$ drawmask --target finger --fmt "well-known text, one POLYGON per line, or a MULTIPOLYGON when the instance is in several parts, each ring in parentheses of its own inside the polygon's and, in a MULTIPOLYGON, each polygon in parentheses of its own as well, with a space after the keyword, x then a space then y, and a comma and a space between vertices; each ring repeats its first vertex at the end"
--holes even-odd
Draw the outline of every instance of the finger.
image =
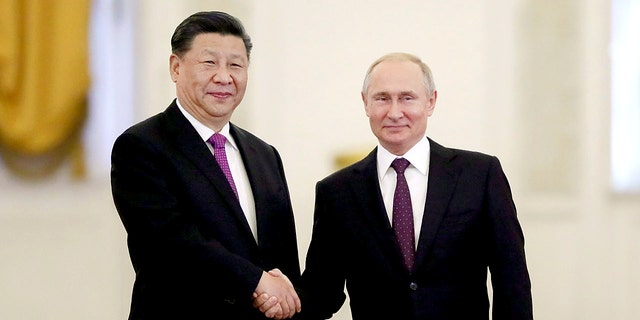
POLYGON ((297 310, 295 301, 292 295, 290 294, 289 293, 286 297, 286 304, 287 302, 289 312, 285 313, 288 315, 288 318, 292 317, 296 312, 297 310))
POLYGON ((267 272, 269 273, 269 274, 273 276, 280 277, 284 276, 284 274, 277 268, 275 268, 267 272))
POLYGON ((279 304, 276 304, 271 308, 267 310, 264 313, 266 317, 271 318, 281 319, 282 314, 282 310, 279 304))
POLYGON ((292 310, 291 309, 291 304, 286 300, 289 298, 285 297, 283 301, 280 301, 279 305, 280 305, 282 312, 283 315, 285 316, 290 314, 292 310))
MULTIPOLYGON (((266 312, 274 308, 275 306, 275 308, 279 308, 278 298, 274 296, 275 297, 270 297, 269 299, 259 306, 259 310, 264 313, 266 314, 266 312)), ((275 309, 274 313, 275 312, 277 312, 277 309, 275 309)))
POLYGON ((291 316, 295 311, 295 305, 292 298, 289 290, 287 290, 287 291, 284 296, 284 297, 281 298, 281 304, 283 307, 283 311, 286 317, 291 317, 291 316))
POLYGON ((298 295, 294 291, 294 300, 296 308, 296 312, 301 312, 301 301, 298 295))
POLYGON ((264 293, 260 295, 254 292, 253 295, 253 306, 257 308, 258 307, 262 306, 264 303, 268 301, 270 297, 269 296, 268 294, 264 293))
POLYGON ((285 315, 280 305, 279 304, 277 311, 279 311, 275 314, 275 318, 278 319, 284 319, 285 317, 285 315))
POLYGON ((301 312, 301 301, 295 289, 289 280, 288 282, 290 286, 289 291, 288 289, 291 298, 292 304, 292 308, 295 310, 294 313, 297 312, 301 312))

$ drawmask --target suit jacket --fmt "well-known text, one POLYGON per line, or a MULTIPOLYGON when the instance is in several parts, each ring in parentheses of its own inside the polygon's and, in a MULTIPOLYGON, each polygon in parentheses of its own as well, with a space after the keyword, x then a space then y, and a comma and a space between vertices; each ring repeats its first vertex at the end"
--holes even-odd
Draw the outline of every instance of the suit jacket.
POLYGON ((237 144, 247 172, 255 201, 258 235, 258 243, 254 238, 238 201, 209 149, 179 109, 174 101, 165 111, 130 128, 117 138, 113 147, 111 179, 114 203, 128 234, 128 248, 136 276, 132 297, 130 319, 264 319, 261 313, 251 306, 251 298, 263 271, 278 267, 296 284, 300 273, 293 213, 281 158, 276 149, 243 129, 231 124, 230 132, 237 144))
POLYGON ((517 219, 509 185, 497 158, 479 153, 446 148, 430 140, 431 151, 426 204, 416 253, 415 270, 411 275, 405 268, 384 205, 377 176, 376 149, 360 161, 329 176, 317 183, 313 233, 303 275, 303 311, 309 319, 327 318, 339 309, 345 298, 343 291, 346 282, 353 319, 466 319, 489 319, 489 302, 487 290, 487 270, 490 269, 493 288, 493 320, 532 319, 532 304, 529 278, 525 260, 523 233, 517 219))

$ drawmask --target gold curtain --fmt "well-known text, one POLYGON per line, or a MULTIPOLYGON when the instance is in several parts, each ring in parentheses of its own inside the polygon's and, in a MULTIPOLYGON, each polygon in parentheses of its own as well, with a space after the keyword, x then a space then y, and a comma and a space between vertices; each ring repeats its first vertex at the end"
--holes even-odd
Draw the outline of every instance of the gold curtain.
POLYGON ((88 25, 90 0, 0 0, 0 152, 5 162, 12 171, 21 176, 40 177, 52 172, 67 159, 73 160, 73 172, 75 176, 82 176, 84 168, 80 135, 87 111, 87 91, 89 84, 88 57, 88 25))

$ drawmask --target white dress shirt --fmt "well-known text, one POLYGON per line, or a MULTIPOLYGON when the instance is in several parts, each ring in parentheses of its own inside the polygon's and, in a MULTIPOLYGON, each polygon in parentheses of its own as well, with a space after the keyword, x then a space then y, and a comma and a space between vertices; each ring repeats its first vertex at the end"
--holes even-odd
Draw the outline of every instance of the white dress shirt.
POLYGON ((415 245, 417 250, 418 241, 422 224, 426 200, 428 177, 430 153, 430 145, 428 139, 425 137, 412 147, 408 152, 401 156, 397 156, 391 153, 379 144, 377 151, 377 169, 379 182, 382 195, 389 220, 392 225, 393 209, 393 201, 397 178, 397 175, 394 169, 390 167, 392 162, 397 158, 405 158, 411 163, 405 172, 405 176, 410 192, 412 206, 415 236, 415 245))
MULTIPOLYGON (((254 237, 257 242, 257 221, 256 216, 255 203, 247 173, 238 148, 233 138, 230 134, 230 126, 228 122, 219 133, 223 135, 227 139, 225 145, 225 151, 229 165, 238 194, 240 204, 254 237)), ((214 154, 213 146, 207 141, 215 132, 200 122, 183 108, 178 100, 176 99, 177 104, 182 113, 193 126, 201 137, 203 141, 207 146, 212 154, 214 154)))

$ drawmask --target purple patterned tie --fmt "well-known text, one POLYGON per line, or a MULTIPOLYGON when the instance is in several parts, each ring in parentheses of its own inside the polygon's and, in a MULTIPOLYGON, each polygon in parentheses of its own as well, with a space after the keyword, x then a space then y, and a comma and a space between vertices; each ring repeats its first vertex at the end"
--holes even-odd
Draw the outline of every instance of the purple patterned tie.
POLYGON ((226 138, 222 134, 216 133, 210 137, 208 141, 213 145, 214 151, 214 156, 230 185, 237 198, 238 196, 237 190, 236 188, 226 156, 225 146, 226 138))
POLYGON ((391 165, 397 174, 397 180, 393 203, 393 209, 392 226, 396 235, 396 239, 404 259, 404 264, 409 272, 413 271, 415 251, 415 242, 413 217, 410 193, 406 179, 404 175, 405 169, 410 165, 409 161, 403 158, 398 158, 393 161, 391 165))

